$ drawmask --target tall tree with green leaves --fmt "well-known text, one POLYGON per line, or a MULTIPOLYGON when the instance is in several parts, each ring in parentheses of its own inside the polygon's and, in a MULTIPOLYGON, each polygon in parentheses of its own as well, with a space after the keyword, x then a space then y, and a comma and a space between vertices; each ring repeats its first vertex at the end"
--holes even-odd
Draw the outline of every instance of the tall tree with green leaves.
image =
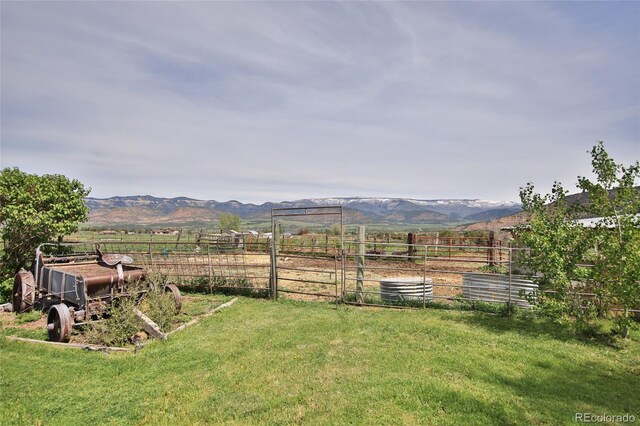
POLYGON ((589 251, 587 259, 593 266, 589 270, 588 281, 598 295, 605 310, 622 309, 622 315, 615 316, 621 334, 627 335, 631 319, 628 310, 640 308, 640 188, 635 185, 640 178, 640 163, 624 166, 616 163, 607 153, 602 141, 591 150, 593 172, 597 178, 595 182, 583 177, 578 177, 578 187, 588 194, 589 200, 586 210, 590 215, 602 217, 589 232, 590 242, 593 249, 589 251))
POLYGON ((541 309, 558 317, 574 316, 583 324, 598 316, 610 316, 617 322, 619 333, 626 335, 631 321, 629 310, 640 309, 640 208, 640 189, 636 186, 640 176, 640 166, 637 161, 629 166, 617 164, 608 154, 601 141, 590 150, 595 181, 579 176, 577 186, 587 196, 584 202, 567 203, 567 192, 560 183, 555 182, 551 194, 543 196, 534 192, 534 186, 530 183, 519 191, 524 210, 530 213, 530 218, 525 226, 517 230, 518 237, 531 251, 525 263, 541 289, 537 303, 541 309), (597 217, 590 227, 581 226, 575 220, 580 217, 597 217), (585 297, 582 293, 593 293, 596 297, 585 297))
POLYGON ((5 249, 2 255, 0 273, 5 277, 13 274, 21 268, 26 267, 33 258, 35 249, 39 244, 56 239, 60 240, 65 236, 77 230, 79 223, 87 221, 88 211, 84 199, 91 192, 78 180, 70 179, 63 175, 45 175, 27 174, 16 168, 5 168, 0 173, 0 234, 4 242, 5 249))
POLYGON ((573 207, 566 199, 568 193, 559 182, 555 182, 551 193, 543 196, 535 192, 533 184, 529 183, 519 191, 523 210, 530 213, 530 218, 526 225, 516 230, 518 238, 530 251, 524 262, 541 290, 537 300, 538 307, 551 316, 558 318, 573 316, 582 319, 592 314, 592 310, 584 311, 577 286, 586 271, 580 266, 589 248, 589 239, 585 228, 574 225, 577 213, 573 207))
POLYGON ((231 230, 240 231, 241 221, 240 217, 231 213, 227 212, 220 213, 219 221, 220 227, 222 231, 227 231, 231 230))

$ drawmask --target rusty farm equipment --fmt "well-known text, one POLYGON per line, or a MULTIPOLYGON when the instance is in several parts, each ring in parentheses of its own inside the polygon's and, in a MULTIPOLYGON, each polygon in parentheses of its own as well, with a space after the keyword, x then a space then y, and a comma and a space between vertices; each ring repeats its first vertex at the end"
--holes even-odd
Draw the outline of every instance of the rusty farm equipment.
MULTIPOLYGON (((150 278, 147 269, 133 265, 133 259, 126 254, 102 253, 100 245, 96 243, 90 251, 74 252, 67 246, 44 244, 37 248, 33 272, 22 269, 15 275, 12 303, 14 312, 21 313, 37 309, 47 312, 47 329, 49 340, 60 342, 68 342, 73 327, 79 327, 88 322, 102 318, 108 311, 109 307, 122 298, 132 297, 140 299, 148 292, 158 290, 150 278), (59 250, 63 253, 50 254, 61 247, 67 250, 59 250)), ((178 311, 182 303, 179 289, 173 284, 164 285, 163 290, 172 294, 178 311)))

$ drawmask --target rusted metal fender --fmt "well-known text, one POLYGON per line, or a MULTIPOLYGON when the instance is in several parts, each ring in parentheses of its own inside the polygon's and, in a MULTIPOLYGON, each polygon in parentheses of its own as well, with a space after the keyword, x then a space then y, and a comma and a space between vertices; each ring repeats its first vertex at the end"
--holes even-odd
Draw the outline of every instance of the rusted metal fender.
POLYGON ((180 292, 177 286, 173 284, 168 284, 166 285, 165 285, 164 289, 166 293, 171 293, 174 299, 175 304, 176 308, 176 313, 180 313, 182 306, 182 297, 180 292))

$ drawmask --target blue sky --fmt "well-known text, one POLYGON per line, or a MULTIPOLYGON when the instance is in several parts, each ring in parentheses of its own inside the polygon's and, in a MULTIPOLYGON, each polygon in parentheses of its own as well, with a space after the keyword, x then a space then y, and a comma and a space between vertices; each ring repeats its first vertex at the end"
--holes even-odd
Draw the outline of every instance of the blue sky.
POLYGON ((63 173, 92 187, 92 197, 143 194, 257 202, 328 196, 379 196, 423 198, 473 198, 517 200, 518 188, 530 180, 546 192, 555 179, 572 188, 578 175, 590 175, 588 149, 601 139, 615 160, 628 164, 640 158, 640 2, 527 3, 479 2, 347 3, 162 2, 100 3, 94 2, 1 2, 1 167, 15 166, 32 173, 63 173))

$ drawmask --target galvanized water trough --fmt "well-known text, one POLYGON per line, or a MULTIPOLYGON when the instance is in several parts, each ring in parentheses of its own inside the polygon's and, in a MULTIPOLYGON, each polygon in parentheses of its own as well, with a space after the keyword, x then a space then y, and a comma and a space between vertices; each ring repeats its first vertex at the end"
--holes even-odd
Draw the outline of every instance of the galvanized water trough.
POLYGON ((424 300, 430 301, 433 300, 433 290, 432 279, 420 277, 399 277, 395 278, 386 278, 380 280, 380 289, 381 299, 384 301, 424 300))
POLYGON ((526 307, 531 307, 524 295, 530 295, 538 290, 538 285, 529 280, 511 277, 511 284, 509 284, 509 277, 505 275, 489 274, 465 273, 463 276, 463 295, 465 299, 490 302, 498 302, 505 303, 510 302, 519 306, 526 307), (511 298, 509 298, 509 288, 511 288, 511 298), (519 294, 523 291, 523 296, 519 294))

